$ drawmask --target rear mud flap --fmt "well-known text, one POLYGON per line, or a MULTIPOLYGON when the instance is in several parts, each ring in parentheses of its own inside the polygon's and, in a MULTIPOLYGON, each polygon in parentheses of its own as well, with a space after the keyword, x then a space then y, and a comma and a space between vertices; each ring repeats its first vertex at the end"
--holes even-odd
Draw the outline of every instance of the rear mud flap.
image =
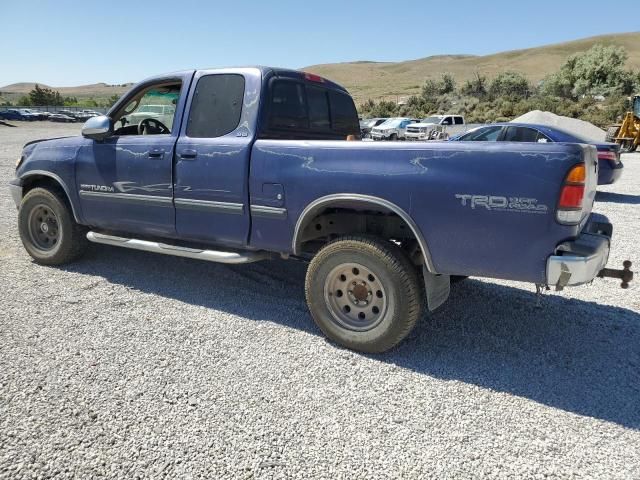
POLYGON ((424 279, 428 310, 431 312, 435 310, 443 304, 448 299, 450 291, 450 275, 438 275, 428 272, 425 266, 423 266, 423 275, 424 279))

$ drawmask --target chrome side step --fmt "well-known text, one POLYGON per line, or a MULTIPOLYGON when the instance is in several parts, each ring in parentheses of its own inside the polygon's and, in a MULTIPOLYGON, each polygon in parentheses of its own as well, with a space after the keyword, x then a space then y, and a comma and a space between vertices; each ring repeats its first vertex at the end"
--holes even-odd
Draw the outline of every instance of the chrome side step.
POLYGON ((238 264, 249 263, 274 258, 269 252, 255 252, 249 251, 241 253, 198 249, 177 246, 151 241, 113 236, 90 231, 87 235, 87 239, 91 242, 163 254, 196 259, 213 262, 231 264, 238 264))

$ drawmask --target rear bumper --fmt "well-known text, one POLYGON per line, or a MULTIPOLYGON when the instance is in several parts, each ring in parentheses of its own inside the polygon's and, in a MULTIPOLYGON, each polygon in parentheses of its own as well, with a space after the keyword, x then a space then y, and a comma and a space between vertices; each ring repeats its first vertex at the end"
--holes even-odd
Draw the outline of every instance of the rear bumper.
POLYGON ((22 198, 22 186, 19 179, 14 179, 9 182, 9 187, 12 198, 17 208, 20 206, 22 198))
POLYGON ((620 163, 613 167, 600 167, 598 175, 598 185, 604 185, 613 184, 621 177, 623 169, 623 165, 624 164, 620 163))
POLYGON ((612 226, 606 217, 599 215, 592 215, 590 222, 580 235, 575 240, 564 242, 558 246, 555 253, 548 258, 546 276, 547 284, 561 289, 566 286, 576 286, 591 282, 606 265, 609 255, 612 226))

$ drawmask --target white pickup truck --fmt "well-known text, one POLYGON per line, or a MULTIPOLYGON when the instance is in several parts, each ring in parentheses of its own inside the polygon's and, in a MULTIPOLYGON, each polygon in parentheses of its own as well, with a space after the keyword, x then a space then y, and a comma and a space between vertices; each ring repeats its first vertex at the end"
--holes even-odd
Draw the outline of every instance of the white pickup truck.
POLYGON ((414 123, 407 127, 405 135, 406 140, 439 140, 446 139, 452 136, 457 135, 466 131, 468 127, 463 116, 459 115, 434 115, 424 119, 418 123, 414 123))

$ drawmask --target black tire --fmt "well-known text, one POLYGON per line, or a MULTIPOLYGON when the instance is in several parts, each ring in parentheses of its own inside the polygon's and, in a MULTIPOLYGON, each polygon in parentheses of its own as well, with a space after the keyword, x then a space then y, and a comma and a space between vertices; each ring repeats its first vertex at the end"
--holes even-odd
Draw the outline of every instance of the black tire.
POLYGON ((605 139, 606 142, 615 142, 615 138, 617 137, 620 126, 621 125, 612 125, 607 128, 605 139))
POLYGON ((37 263, 45 265, 58 265, 71 262, 84 253, 88 243, 86 236, 87 229, 75 222, 70 208, 65 200, 59 194, 44 188, 34 188, 27 193, 22 200, 19 212, 18 224, 20 237, 25 248, 29 254, 37 263))
POLYGON ((314 321, 327 337, 339 344, 353 350, 369 353, 381 353, 394 347, 409 334, 420 317, 423 305, 423 295, 416 268, 405 254, 396 244, 370 237, 346 236, 334 240, 319 251, 309 264, 305 285, 306 300, 314 321), (338 289, 333 283, 338 281, 338 289))
POLYGON ((396 141, 398 138, 397 134, 394 133, 389 136, 389 141, 396 141))
POLYGON ((636 150, 637 146, 634 141, 635 140, 624 140, 621 144, 620 153, 632 153, 636 150))

